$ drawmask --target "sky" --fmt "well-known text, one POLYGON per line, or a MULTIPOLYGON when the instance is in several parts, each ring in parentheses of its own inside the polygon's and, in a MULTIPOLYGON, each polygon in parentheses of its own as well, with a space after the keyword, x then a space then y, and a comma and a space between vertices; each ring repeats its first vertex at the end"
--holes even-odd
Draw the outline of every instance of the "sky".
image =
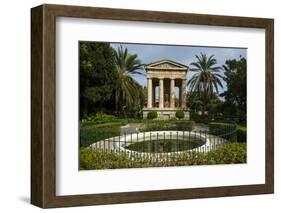
MULTIPOLYGON (((189 64, 196 61, 195 55, 199 55, 201 52, 209 56, 214 55, 217 61, 217 65, 223 65, 227 59, 239 59, 241 56, 246 58, 247 50, 246 48, 215 47, 190 46, 161 45, 149 44, 140 44, 118 43, 111 43, 111 46, 116 49, 122 45, 123 49, 127 48, 130 54, 137 54, 139 59, 141 60, 141 63, 146 64, 165 59, 168 59, 188 66, 191 68, 193 67, 189 64)), ((146 76, 135 75, 137 76, 133 76, 135 80, 141 84, 141 85, 146 86, 147 84, 146 76)), ((187 81, 191 78, 194 73, 190 71, 187 74, 187 81)), ((226 83, 223 84, 224 87, 220 89, 220 93, 226 90, 226 83)), ((145 71, 142 72, 145 74, 145 71)), ((223 71, 221 74, 223 75, 223 71)))

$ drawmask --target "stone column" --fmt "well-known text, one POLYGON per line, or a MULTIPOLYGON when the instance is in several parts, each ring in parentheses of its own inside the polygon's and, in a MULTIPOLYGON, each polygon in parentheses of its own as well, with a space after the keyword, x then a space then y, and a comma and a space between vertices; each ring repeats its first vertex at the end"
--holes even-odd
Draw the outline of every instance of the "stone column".
POLYGON ((181 88, 181 108, 184 109, 186 108, 186 80, 184 79, 182 79, 181 88))
POLYGON ((147 78, 147 108, 152 108, 152 80, 151 78, 147 78))
POLYGON ((155 85, 153 84, 153 80, 152 82, 152 107, 155 107, 155 85))
POLYGON ((164 108, 164 81, 163 79, 159 79, 159 108, 164 108))
POLYGON ((174 92, 175 80, 174 79, 170 79, 170 108, 174 108, 175 107, 175 103, 174 92))

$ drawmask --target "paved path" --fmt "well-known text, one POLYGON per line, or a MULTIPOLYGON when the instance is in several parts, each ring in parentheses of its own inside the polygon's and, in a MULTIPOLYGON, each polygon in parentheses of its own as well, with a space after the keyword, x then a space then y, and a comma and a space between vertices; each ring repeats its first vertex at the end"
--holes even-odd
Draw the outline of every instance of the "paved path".
POLYGON ((125 125, 127 126, 122 126, 121 129, 120 134, 122 135, 126 133, 127 134, 135 133, 139 132, 139 127, 140 129, 141 124, 137 123, 131 123, 129 124, 125 125))
POLYGON ((208 125, 201 123, 196 123, 194 129, 191 131, 197 131, 195 132, 200 131, 209 131, 209 129, 208 125))
MULTIPOLYGON (((140 128, 142 124, 138 123, 132 123, 130 124, 125 125, 127 126, 122 126, 121 129, 121 135, 126 134, 135 133, 139 132, 139 128, 140 128)), ((197 131, 195 132, 203 131, 207 131, 208 133, 209 129, 208 125, 201 123, 196 123, 194 129, 191 131, 197 131)))

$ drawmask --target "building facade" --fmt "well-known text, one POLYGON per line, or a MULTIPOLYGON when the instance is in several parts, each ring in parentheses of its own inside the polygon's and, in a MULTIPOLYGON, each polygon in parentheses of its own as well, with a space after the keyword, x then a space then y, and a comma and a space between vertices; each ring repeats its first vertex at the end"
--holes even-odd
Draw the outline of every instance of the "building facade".
POLYGON ((146 65, 145 68, 147 75, 147 106, 143 110, 143 117, 147 119, 147 114, 152 111, 156 111, 159 119, 167 119, 174 118, 177 110, 183 110, 185 115, 183 119, 189 119, 189 112, 186 106, 186 81, 187 77, 188 67, 182 64, 169 60, 162 60, 160 61, 154 62, 146 65), (176 100, 175 93, 175 88, 177 88, 178 93, 178 97, 176 100))

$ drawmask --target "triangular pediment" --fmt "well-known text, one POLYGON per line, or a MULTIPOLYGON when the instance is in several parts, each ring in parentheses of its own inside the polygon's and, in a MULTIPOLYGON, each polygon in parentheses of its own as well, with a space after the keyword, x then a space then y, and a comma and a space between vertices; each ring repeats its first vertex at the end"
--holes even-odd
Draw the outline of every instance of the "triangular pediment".
POLYGON ((154 62, 146 65, 146 68, 149 69, 178 69, 180 70, 185 69, 183 70, 187 69, 187 66, 184 65, 170 60, 162 60, 160 61, 154 62))

